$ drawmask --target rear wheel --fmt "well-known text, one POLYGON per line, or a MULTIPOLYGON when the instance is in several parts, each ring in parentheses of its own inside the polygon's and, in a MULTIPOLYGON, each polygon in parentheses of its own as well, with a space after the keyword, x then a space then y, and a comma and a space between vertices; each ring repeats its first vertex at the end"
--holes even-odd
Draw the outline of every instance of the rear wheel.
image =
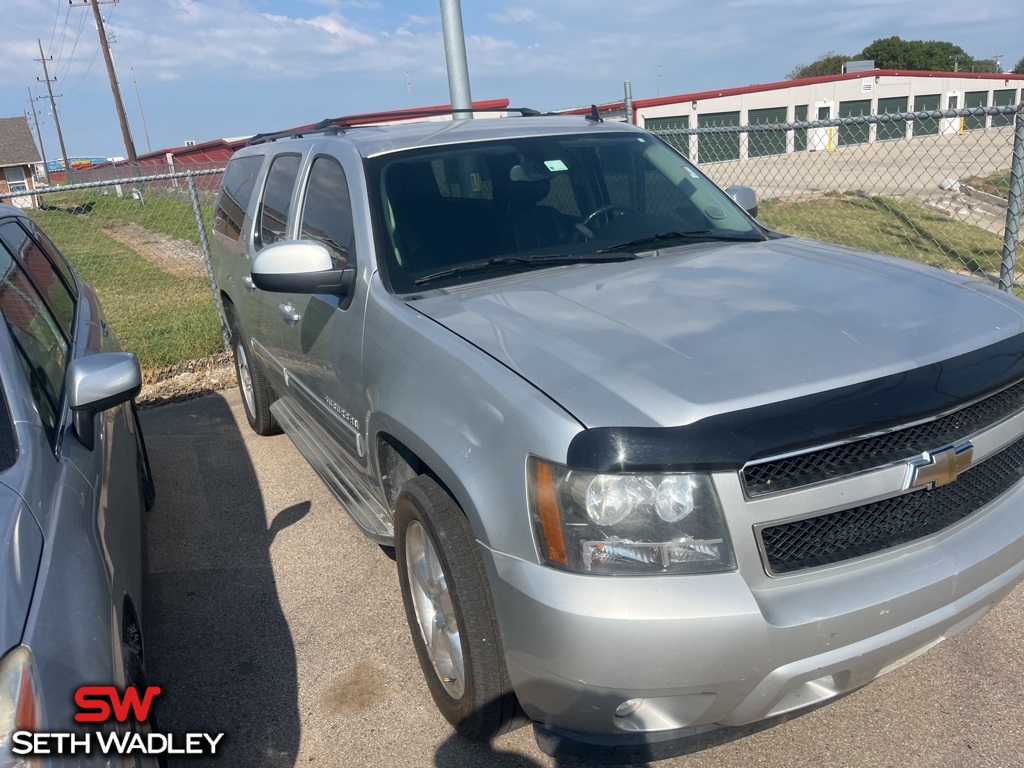
POLYGON ((437 483, 424 475, 406 482, 396 503, 395 526, 396 555, 401 591, 415 649, 429 689, 437 707, 460 735, 475 740, 486 740, 526 723, 508 678, 497 621, 483 565, 471 528, 461 510, 437 483))
MULTIPOLYGON (((148 683, 144 662, 141 633, 135 624, 125 624, 122 640, 122 658, 124 666, 125 687, 136 687, 140 697, 144 696, 148 683)), ((144 736, 161 732, 153 709, 151 707, 147 721, 132 723, 131 730, 144 736)), ((161 754, 149 757, 135 755, 134 760, 135 768, 167 768, 167 757, 161 754)))
POLYGON ((281 429, 270 409, 274 399, 272 390, 257 362, 252 355, 249 341, 242 331, 233 310, 226 306, 225 310, 228 320, 238 384, 247 420, 251 428, 259 435, 271 435, 280 433, 281 429))

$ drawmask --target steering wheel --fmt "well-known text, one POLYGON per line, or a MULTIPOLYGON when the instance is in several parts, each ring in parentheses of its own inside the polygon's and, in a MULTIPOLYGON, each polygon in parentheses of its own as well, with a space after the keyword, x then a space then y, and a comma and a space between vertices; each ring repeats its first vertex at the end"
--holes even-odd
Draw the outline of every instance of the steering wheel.
POLYGON ((608 215, 617 212, 621 214, 633 212, 633 209, 621 204, 613 203, 598 207, 585 217, 582 221, 575 224, 575 229, 588 239, 593 239, 596 235, 589 225, 603 215, 608 215))

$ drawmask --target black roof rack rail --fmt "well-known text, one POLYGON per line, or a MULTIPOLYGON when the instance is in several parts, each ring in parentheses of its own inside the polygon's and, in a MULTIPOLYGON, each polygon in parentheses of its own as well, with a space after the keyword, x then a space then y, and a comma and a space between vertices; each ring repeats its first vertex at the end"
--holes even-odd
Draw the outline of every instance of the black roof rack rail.
POLYGON ((488 107, 484 108, 460 108, 414 109, 384 112, 359 114, 326 119, 312 126, 258 134, 247 140, 246 147, 274 141, 285 138, 299 138, 309 135, 336 135, 350 128, 371 126, 376 123, 366 123, 367 120, 405 119, 419 117, 429 117, 473 113, 498 112, 516 112, 525 117, 540 116, 546 114, 550 115, 555 113, 544 113, 528 107, 488 107))

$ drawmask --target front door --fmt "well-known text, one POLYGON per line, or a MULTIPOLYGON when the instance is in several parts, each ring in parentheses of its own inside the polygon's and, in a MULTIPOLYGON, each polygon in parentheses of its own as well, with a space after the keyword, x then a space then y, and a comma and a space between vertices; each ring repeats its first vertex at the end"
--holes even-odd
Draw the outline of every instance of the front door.
MULTIPOLYGON (((365 440, 367 402, 362 390, 361 354, 363 325, 361 305, 365 300, 364 280, 357 280, 354 296, 345 301, 328 294, 305 295, 280 293, 280 302, 291 315, 282 325, 282 361, 288 372, 288 388, 299 406, 329 431, 350 462, 361 471, 366 471, 367 451, 365 440)), ((314 156, 302 193, 297 238, 319 242, 329 251, 337 268, 345 264, 355 268, 357 255, 348 176, 340 162, 334 157, 323 154, 314 156)))

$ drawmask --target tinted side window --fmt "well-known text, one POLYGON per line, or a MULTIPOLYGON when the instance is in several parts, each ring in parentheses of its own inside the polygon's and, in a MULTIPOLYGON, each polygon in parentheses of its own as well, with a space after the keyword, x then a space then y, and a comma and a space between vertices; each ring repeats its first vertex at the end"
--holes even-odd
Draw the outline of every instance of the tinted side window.
POLYGON ((355 259, 354 228, 349 194, 345 172, 336 160, 320 156, 313 163, 306 189, 304 208, 302 214, 300 238, 318 241, 328 249, 334 259, 354 265, 355 259))
POLYGON ((301 161, 301 156, 288 154, 275 157, 269 170, 263 196, 258 215, 256 249, 261 248, 284 239, 288 227, 292 194, 301 161))
POLYGON ((28 232, 50 259, 60 273, 71 293, 77 297, 77 287, 71 269, 66 260, 60 252, 53 244, 45 233, 31 220, 22 219, 18 221, 28 232))
POLYGON ((245 215, 255 187, 256 179, 263 161, 262 155, 234 159, 230 161, 225 171, 217 201, 214 230, 232 240, 239 240, 245 215))
POLYGON ((17 221, 8 221, 0 225, 0 237, 10 250, 18 255, 32 281, 45 300, 67 338, 71 339, 75 305, 75 296, 67 284, 62 273, 36 240, 30 237, 17 221))
POLYGON ((50 313, 26 275, 7 249, 0 244, 0 311, 13 340, 42 423, 51 441, 51 446, 55 444, 60 411, 59 407, 68 355, 68 344, 58 328, 56 320, 50 313))

